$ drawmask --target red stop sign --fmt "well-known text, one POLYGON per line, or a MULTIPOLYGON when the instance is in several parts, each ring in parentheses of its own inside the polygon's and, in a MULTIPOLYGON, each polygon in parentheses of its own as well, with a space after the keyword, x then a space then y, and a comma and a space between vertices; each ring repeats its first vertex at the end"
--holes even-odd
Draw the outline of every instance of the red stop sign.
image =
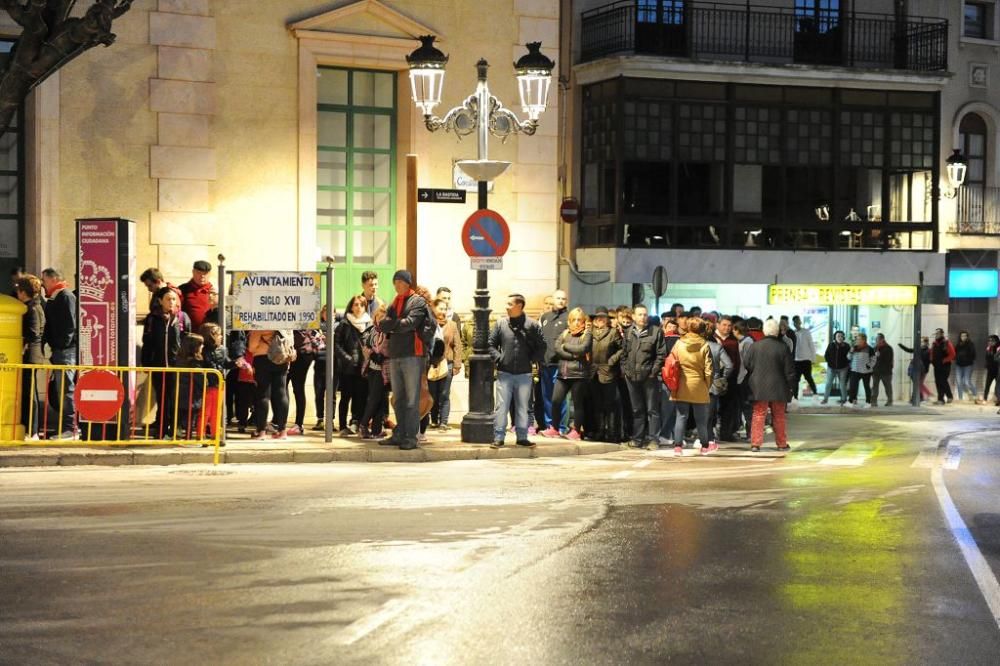
POLYGON ((560 207, 560 216, 563 221, 567 223, 572 223, 578 219, 580 210, 579 203, 575 198, 564 199, 560 207))
POLYGON ((124 387, 118 377, 112 372, 100 370, 93 370, 81 375, 76 386, 74 401, 81 421, 106 422, 113 420, 117 414, 124 400, 124 387))

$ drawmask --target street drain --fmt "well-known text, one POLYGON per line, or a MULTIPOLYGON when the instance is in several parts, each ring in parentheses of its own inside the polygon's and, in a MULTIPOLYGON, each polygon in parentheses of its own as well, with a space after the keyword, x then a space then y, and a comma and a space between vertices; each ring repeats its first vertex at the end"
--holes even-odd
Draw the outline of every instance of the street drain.
POLYGON ((176 470, 169 472, 172 474, 198 476, 214 476, 231 475, 236 472, 232 470, 176 470))

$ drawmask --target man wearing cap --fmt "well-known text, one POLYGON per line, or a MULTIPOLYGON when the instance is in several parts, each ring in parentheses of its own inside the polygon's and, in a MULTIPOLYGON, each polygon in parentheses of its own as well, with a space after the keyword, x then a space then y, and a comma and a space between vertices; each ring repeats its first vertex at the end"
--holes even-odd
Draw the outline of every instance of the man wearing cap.
POLYGON ((193 331, 198 331, 206 320, 206 316, 213 307, 212 300, 213 287, 209 280, 209 274, 212 268, 206 260, 194 261, 191 280, 180 287, 181 295, 181 309, 187 314, 191 321, 193 331))
POLYGON ((426 372, 427 352, 419 335, 428 313, 426 300, 412 290, 413 277, 407 270, 398 270, 393 276, 393 286, 397 295, 387 309, 386 317, 381 324, 382 331, 387 334, 390 362, 390 380, 395 403, 396 426, 388 443, 397 445, 404 450, 416 449, 420 418, 419 407, 421 379, 426 372))

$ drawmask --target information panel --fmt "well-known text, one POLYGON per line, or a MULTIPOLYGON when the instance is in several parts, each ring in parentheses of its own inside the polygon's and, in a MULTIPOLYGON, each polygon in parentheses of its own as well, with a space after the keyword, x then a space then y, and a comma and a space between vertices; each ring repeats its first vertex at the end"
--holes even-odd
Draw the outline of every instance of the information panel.
POLYGON ((813 305, 915 305, 917 301, 917 287, 909 285, 806 285, 784 284, 769 286, 768 304, 777 305, 792 304, 813 305))
POLYGON ((282 272, 236 271, 232 275, 232 325, 234 330, 275 330, 320 329, 320 313, 322 309, 322 282, 320 272, 282 272))

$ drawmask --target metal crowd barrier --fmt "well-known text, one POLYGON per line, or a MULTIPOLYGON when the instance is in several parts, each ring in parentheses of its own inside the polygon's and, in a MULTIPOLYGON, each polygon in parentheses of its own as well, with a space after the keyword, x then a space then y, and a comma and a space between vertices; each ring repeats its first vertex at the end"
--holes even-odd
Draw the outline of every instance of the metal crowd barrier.
POLYGON ((154 368, 111 366, 16 364, 0 364, 0 447, 23 446, 114 446, 189 445, 214 446, 214 464, 219 462, 219 449, 224 439, 225 378, 218 370, 197 368, 154 368), (99 419, 80 418, 81 400, 87 413, 103 411, 99 419))

